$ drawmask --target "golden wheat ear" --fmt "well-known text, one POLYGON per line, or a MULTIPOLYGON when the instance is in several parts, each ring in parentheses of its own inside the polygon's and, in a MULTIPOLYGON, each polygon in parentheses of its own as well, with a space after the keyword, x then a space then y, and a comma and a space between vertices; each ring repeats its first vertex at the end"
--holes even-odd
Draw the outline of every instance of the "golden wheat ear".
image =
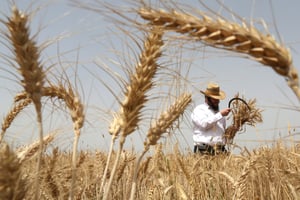
POLYGON ((147 134, 147 139, 145 143, 145 148, 150 145, 156 145, 157 142, 161 135, 166 132, 168 128, 172 125, 174 121, 180 117, 192 100, 191 94, 182 94, 170 108, 161 114, 158 120, 152 125, 147 134))
MULTIPOLYGON (((112 171, 111 176, 108 182, 107 187, 104 191, 104 200, 108 198, 109 191, 112 183, 119 160, 120 155, 127 136, 136 130, 141 119, 142 108, 144 107, 148 99, 146 93, 152 88, 153 84, 153 79, 157 72, 158 66, 157 62, 162 54, 162 47, 164 43, 162 39, 163 35, 163 31, 161 29, 154 27, 149 34, 144 42, 144 46, 140 55, 138 62, 135 67, 135 72, 130 72, 129 77, 129 83, 125 87, 125 97, 121 104, 120 111, 116 114, 117 118, 114 119, 110 127, 110 133, 113 135, 111 144, 111 148, 109 152, 109 159, 111 154, 114 141, 117 136, 120 135, 119 148, 112 171), (112 131, 118 131, 116 132, 111 132, 112 131)), ((107 170, 108 165, 106 165, 104 177, 106 176, 107 170)), ((102 179, 101 190, 104 184, 104 179, 102 179)), ((106 162, 109 163, 109 160, 106 162)))
POLYGON ((38 110, 40 110, 41 104, 40 100, 43 86, 44 82, 45 74, 39 60, 40 58, 40 53, 39 49, 34 40, 30 36, 30 31, 28 27, 28 16, 20 11, 15 7, 13 7, 13 14, 8 20, 6 24, 10 34, 8 37, 14 49, 15 56, 15 60, 18 64, 20 72, 23 78, 21 82, 28 96, 33 102, 38 110))
POLYGON ((175 120, 176 120, 182 115, 186 108, 190 103, 192 101, 191 94, 182 94, 175 102, 174 104, 170 106, 167 110, 162 113, 159 118, 150 128, 147 134, 147 137, 145 142, 144 143, 144 150, 138 159, 135 166, 133 178, 133 182, 131 190, 130 200, 134 200, 135 198, 136 192, 137 178, 139 167, 143 157, 148 150, 151 145, 156 145, 158 141, 167 130, 171 128, 175 120))
POLYGON ((43 147, 43 136, 42 113, 41 111, 42 107, 41 100, 45 74, 39 60, 40 58, 40 51, 34 40, 30 35, 30 31, 28 27, 28 15, 20 11, 15 7, 13 7, 12 16, 7 19, 6 25, 8 29, 9 33, 7 36, 13 47, 13 51, 15 55, 14 59, 18 66, 18 70, 21 74, 24 79, 20 81, 27 95, 29 99, 30 98, 34 104, 37 115, 37 120, 39 128, 40 148, 40 154, 38 158, 37 167, 36 186, 37 190, 35 195, 35 199, 39 199, 39 180, 43 147))
POLYGON ((249 55, 254 59, 264 65, 272 67, 276 73, 287 78, 288 84, 300 101, 299 77, 297 70, 292 64, 292 57, 289 51, 286 47, 279 43, 272 37, 268 34, 264 34, 252 26, 244 24, 242 25, 219 18, 215 19, 203 14, 199 17, 175 11, 167 11, 150 8, 142 8, 137 12, 142 18, 149 21, 151 26, 157 26, 161 27, 165 30, 173 31, 190 36, 193 39, 201 41, 211 46, 249 55))
MULTIPOLYGON (((24 147, 19 148, 16 150, 16 154, 18 158, 21 163, 24 161, 29 159, 35 155, 38 151, 40 147, 40 142, 38 141, 36 141, 31 144, 24 147)), ((48 135, 43 138, 43 145, 46 146, 50 144, 54 139, 56 135, 56 133, 53 133, 48 135)))
MULTIPOLYGON (((76 171, 77 150, 79 138, 81 133, 81 128, 83 127, 85 118, 84 109, 84 107, 79 97, 70 85, 66 89, 65 86, 61 83, 57 85, 57 86, 50 83, 50 86, 44 87, 43 88, 42 92, 42 96, 46 97, 55 98, 61 100, 65 103, 67 108, 69 109, 73 124, 74 133, 75 137, 73 145, 72 166, 72 184, 70 193, 70 197, 73 197, 74 193, 73 187, 75 183, 76 171)), ((22 92, 15 96, 15 102, 19 102, 22 100, 26 100, 27 98, 26 92, 22 92)), ((36 148, 41 146, 37 144, 35 144, 31 147, 31 152, 35 150, 36 148)), ((48 144, 51 138, 47 138, 43 140, 47 144, 48 144)), ((22 155, 26 153, 27 152, 23 153, 22 154, 22 155)))
POLYGON ((75 92, 71 86, 70 84, 68 88, 64 88, 63 84, 59 84, 58 86, 52 85, 43 88, 43 96, 47 96, 52 98, 56 98, 62 100, 63 100, 70 112, 71 117, 73 122, 74 136, 73 148, 72 159, 72 180, 70 194, 70 199, 74 199, 74 193, 76 173, 76 164, 79 138, 81 134, 81 128, 83 127, 85 119, 84 108, 84 106, 79 97, 75 92))
POLYGON ((24 98, 26 99, 19 101, 21 102, 16 102, 13 107, 9 112, 4 119, 2 123, 2 129, 0 137, 0 143, 2 142, 4 135, 6 131, 10 126, 13 121, 22 110, 29 105, 32 101, 30 98, 24 98))
POLYGON ((153 28, 151 32, 146 40, 137 64, 135 67, 135 72, 129 73, 129 83, 125 86, 125 90, 124 99, 121 104, 122 104, 119 112, 110 127, 110 133, 113 135, 117 135, 121 127, 122 133, 120 138, 124 138, 135 130, 139 121, 140 121, 141 111, 147 101, 147 97, 146 92, 152 88, 153 84, 153 79, 157 71, 158 66, 157 61, 162 54, 161 52, 161 48, 163 44, 162 35, 163 37, 163 31, 158 28, 153 28))
POLYGON ((14 151, 12 151, 8 145, 4 143, 1 143, 0 148, 0 199, 24 199, 26 191, 26 186, 24 182, 24 180, 22 180, 21 167, 21 163, 20 163, 18 158, 14 151))

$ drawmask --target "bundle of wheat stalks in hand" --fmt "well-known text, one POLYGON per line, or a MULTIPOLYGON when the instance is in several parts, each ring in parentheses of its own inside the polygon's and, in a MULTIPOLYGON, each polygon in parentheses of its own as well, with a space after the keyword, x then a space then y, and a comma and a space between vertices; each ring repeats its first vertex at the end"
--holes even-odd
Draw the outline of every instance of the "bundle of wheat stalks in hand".
POLYGON ((238 93, 236 96, 235 94, 235 98, 239 98, 243 100, 247 103, 247 105, 241 101, 239 100, 233 100, 232 103, 232 116, 231 114, 232 120, 232 124, 226 128, 224 136, 226 140, 226 143, 232 143, 233 139, 238 131, 242 130, 243 126, 243 125, 247 125, 254 126, 258 123, 263 121, 262 118, 261 114, 262 110, 256 108, 256 99, 248 100, 247 102, 244 98, 240 98, 238 93))

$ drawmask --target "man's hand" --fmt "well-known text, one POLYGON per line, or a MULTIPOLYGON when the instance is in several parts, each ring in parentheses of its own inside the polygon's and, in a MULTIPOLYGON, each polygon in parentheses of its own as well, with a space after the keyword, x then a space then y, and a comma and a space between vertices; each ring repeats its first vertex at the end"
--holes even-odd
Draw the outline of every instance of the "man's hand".
POLYGON ((226 108, 220 111, 220 112, 222 116, 226 116, 230 113, 231 109, 230 108, 226 108))

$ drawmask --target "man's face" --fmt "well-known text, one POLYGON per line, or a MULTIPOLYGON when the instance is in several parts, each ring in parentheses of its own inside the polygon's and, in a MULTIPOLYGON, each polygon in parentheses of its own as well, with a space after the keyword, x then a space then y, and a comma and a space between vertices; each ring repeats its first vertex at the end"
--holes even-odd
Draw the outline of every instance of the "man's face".
POLYGON ((207 102, 210 107, 215 111, 219 111, 219 104, 220 100, 219 99, 215 99, 211 97, 207 97, 207 102))

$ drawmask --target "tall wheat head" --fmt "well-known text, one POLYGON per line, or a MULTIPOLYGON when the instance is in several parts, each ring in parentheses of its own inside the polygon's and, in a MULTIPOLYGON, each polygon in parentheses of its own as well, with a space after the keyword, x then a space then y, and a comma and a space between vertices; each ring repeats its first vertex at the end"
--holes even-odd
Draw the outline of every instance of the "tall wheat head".
POLYGON ((39 50, 34 40, 30 36, 30 32, 28 26, 28 15, 21 12, 14 6, 12 16, 8 20, 6 24, 10 34, 8 38, 11 43, 13 47, 13 51, 15 55, 15 60, 19 66, 18 70, 21 74, 23 78, 21 82, 27 95, 33 102, 36 110, 37 116, 37 121, 39 126, 40 150, 40 154, 38 158, 37 166, 37 170, 36 185, 37 191, 34 199, 38 199, 39 193, 39 175, 41 164, 42 155, 43 149, 43 134, 42 119, 41 106, 42 108, 41 100, 45 74, 39 60, 40 54, 39 50))
MULTIPOLYGON (((104 198, 105 200, 108 196, 109 189, 112 182, 115 171, 118 164, 119 156, 122 150, 126 137, 134 131, 137 127, 141 117, 142 108, 143 108, 148 99, 147 98, 146 92, 152 88, 153 84, 153 79, 157 71, 158 67, 157 60, 162 54, 161 50, 163 43, 162 37, 164 32, 158 28, 153 28, 144 42, 144 46, 140 55, 139 60, 135 68, 135 72, 130 74, 130 79, 128 84, 125 88, 125 97, 122 102, 120 110, 110 127, 110 132, 114 138, 119 135, 120 137, 119 148, 111 176, 106 189, 104 193, 104 198)), ((102 187, 104 180, 102 180, 102 187)), ((108 159, 107 163, 110 161, 108 159)), ((107 169, 106 168, 105 172, 106 173, 107 169)), ((104 178, 106 174, 104 174, 104 178)))

